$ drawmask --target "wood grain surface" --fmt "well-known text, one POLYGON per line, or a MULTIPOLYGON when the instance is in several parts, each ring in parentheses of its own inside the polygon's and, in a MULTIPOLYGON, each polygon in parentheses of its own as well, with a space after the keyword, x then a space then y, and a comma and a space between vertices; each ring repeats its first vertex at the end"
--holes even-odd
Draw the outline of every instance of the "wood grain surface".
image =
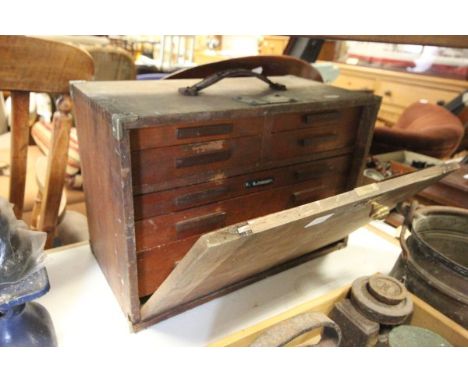
POLYGON ((26 179, 27 154, 29 139, 29 92, 14 91, 11 93, 12 101, 12 126, 11 141, 10 180, 9 201, 14 205, 13 207, 15 214, 18 219, 22 217, 26 179))
POLYGON ((376 183, 358 188, 352 191, 325 199, 225 228, 202 236, 159 288, 142 307, 142 315, 143 321, 186 302, 196 299, 272 266, 325 246, 348 234, 371 220, 371 202, 377 202, 390 208, 447 174, 459 168, 457 163, 448 163, 380 183, 376 183))
POLYGON ((74 46, 41 38, 21 36, 0 36, 0 89, 5 90, 27 91, 53 93, 68 93, 70 80, 89 80, 93 78, 94 68, 93 60, 87 52, 74 46))

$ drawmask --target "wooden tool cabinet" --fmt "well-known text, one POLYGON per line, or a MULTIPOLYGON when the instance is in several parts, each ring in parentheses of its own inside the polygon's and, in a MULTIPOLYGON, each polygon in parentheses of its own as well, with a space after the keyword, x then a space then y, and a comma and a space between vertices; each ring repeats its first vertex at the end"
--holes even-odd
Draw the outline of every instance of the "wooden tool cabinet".
MULTIPOLYGON (((353 92, 292 76, 271 78, 287 87, 285 91, 272 90, 256 78, 228 78, 204 90, 197 96, 183 96, 177 89, 194 84, 197 80, 130 81, 114 82, 76 82, 71 85, 75 104, 92 250, 129 320, 138 328, 156 320, 141 316, 141 302, 158 289, 202 234, 227 226, 348 191, 357 185, 368 151, 380 98, 364 92, 353 92)), ((161 319, 233 289, 231 283, 183 306, 157 316, 161 319)), ((267 274, 263 272, 243 278, 250 283, 267 274)), ((293 264, 270 264, 276 272, 293 264)), ((242 286, 242 280, 233 287, 242 286)))

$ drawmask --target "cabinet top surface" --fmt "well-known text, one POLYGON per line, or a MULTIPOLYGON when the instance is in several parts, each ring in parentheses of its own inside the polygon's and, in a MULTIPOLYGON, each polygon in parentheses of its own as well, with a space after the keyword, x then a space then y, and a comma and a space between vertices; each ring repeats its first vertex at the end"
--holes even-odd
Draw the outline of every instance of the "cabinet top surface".
POLYGON ((152 119, 156 122, 170 117, 175 120, 192 119, 204 119, 217 117, 233 117, 236 112, 246 116, 263 115, 269 111, 280 112, 292 112, 302 110, 305 106, 311 109, 326 109, 374 104, 378 98, 369 93, 352 91, 293 76, 278 76, 269 78, 273 81, 286 85, 287 90, 283 91, 272 90, 264 83, 255 78, 231 78, 225 79, 201 91, 198 96, 185 96, 178 93, 179 88, 190 86, 198 82, 198 79, 141 81, 100 81, 78 82, 72 83, 72 92, 80 92, 102 110, 111 114, 131 114, 139 119, 146 118, 152 119), (244 100, 259 100, 266 103, 253 105, 244 100))

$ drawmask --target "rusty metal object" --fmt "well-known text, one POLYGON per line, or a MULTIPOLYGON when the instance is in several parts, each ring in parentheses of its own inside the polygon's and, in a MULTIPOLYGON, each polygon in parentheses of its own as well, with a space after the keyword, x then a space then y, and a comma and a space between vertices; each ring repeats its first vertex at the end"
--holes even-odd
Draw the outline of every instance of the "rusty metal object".
POLYGON ((321 339, 318 344, 312 346, 326 347, 335 346, 339 346, 342 339, 340 327, 333 321, 324 314, 316 312, 304 313, 283 321, 260 334, 250 346, 253 347, 277 347, 286 345, 295 339, 315 329, 323 328, 321 339))
POLYGON ((388 346, 393 347, 449 347, 453 346, 449 342, 439 335, 427 329, 414 326, 402 325, 391 330, 388 336, 388 346))
POLYGON ((378 340, 379 330, 379 324, 376 322, 368 319, 355 308, 349 299, 345 299, 336 303, 329 316, 340 328, 342 332, 342 337, 341 346, 349 347, 350 346, 375 346, 378 340))
POLYGON ((375 274, 369 278, 368 283, 368 289, 371 294, 378 300, 389 305, 396 305, 403 301, 408 295, 407 291, 403 284, 394 278, 381 274, 375 274))
POLYGON ((387 347, 389 346, 388 341, 389 343, 389 334, 394 327, 394 326, 381 325, 380 328, 376 345, 374 346, 379 347, 387 347))
POLYGON ((390 274, 394 277, 404 281, 406 287, 413 293, 464 327, 468 327, 468 210, 459 208, 447 207, 428 207, 417 209, 413 207, 407 216, 400 240, 402 253, 390 274), (408 228, 412 234, 406 239, 405 232, 408 228))
MULTIPOLYGON (((361 277, 353 282, 350 295, 351 296, 351 300, 356 308, 369 319, 385 325, 398 325, 404 322, 409 317, 413 310, 413 303, 406 291, 404 288, 404 299, 394 305, 383 302, 373 296, 369 291, 369 281, 370 277, 361 277)), ((383 290, 376 287, 377 281, 375 281, 374 286, 377 290, 380 297, 389 295, 388 291, 384 293, 383 290)), ((376 276, 370 276, 373 277, 380 277, 380 275, 376 276)))

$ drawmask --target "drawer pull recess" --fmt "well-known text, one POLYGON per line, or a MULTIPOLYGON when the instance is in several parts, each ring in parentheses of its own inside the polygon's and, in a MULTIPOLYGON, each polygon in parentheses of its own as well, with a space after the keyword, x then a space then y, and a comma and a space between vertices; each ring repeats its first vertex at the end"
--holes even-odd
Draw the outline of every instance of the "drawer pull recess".
POLYGON ((182 139, 202 137, 210 136, 215 135, 219 135, 228 134, 232 132, 233 126, 225 124, 227 125, 220 125, 204 126, 184 128, 177 128, 177 139, 182 139))
POLYGON ((228 193, 229 189, 228 187, 219 187, 203 191, 182 195, 174 199, 174 205, 180 208, 193 206, 199 204, 203 202, 210 201, 214 198, 216 198, 224 194, 228 193))
POLYGON ((325 134, 327 135, 322 135, 316 136, 306 137, 298 139, 298 144, 301 146, 305 147, 324 142, 332 141, 336 140, 337 136, 336 134, 325 134))
POLYGON ((312 197, 315 197, 317 191, 318 191, 324 188, 324 186, 323 185, 319 185, 319 186, 295 192, 292 195, 294 203, 303 203, 310 202, 312 197))
POLYGON ((181 168, 207 164, 215 162, 227 160, 231 157, 231 150, 223 150, 214 152, 201 154, 182 158, 176 158, 176 167, 181 168))
POLYGON ((303 122, 306 124, 311 124, 315 122, 320 122, 333 121, 340 118, 340 111, 328 111, 330 112, 319 113, 315 113, 307 114, 303 116, 303 122))
POLYGON ((295 178, 299 181, 303 181, 321 177, 329 172, 334 170, 334 166, 333 166, 329 164, 326 164, 321 167, 312 168, 300 170, 295 171, 294 174, 295 178))
POLYGON ((220 228, 225 225, 226 213, 227 212, 221 211, 206 215, 193 218, 181 221, 176 223, 177 239, 181 239, 187 237, 208 232, 217 228, 220 228))

